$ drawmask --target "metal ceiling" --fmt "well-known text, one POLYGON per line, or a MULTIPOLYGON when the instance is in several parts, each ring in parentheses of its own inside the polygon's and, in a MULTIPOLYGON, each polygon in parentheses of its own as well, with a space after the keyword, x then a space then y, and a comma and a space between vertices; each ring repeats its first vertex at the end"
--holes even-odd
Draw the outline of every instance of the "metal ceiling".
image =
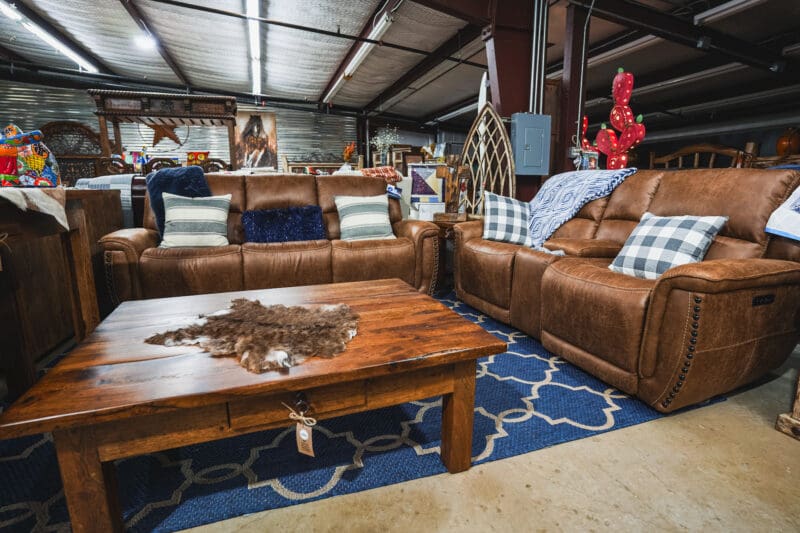
MULTIPOLYGON (((243 95, 250 93, 252 85, 244 0, 12 0, 30 8, 82 48, 89 50, 120 78, 74 75, 69 82, 78 87, 75 78, 124 84, 135 82, 154 85, 155 89, 187 90, 158 51, 136 48, 133 40, 144 33, 123 6, 123 2, 134 3, 194 90, 243 95)), ((632 105, 659 114, 658 121, 685 121, 685 115, 671 115, 668 109, 692 109, 702 119, 698 104, 730 97, 732 91, 765 93, 791 83, 755 67, 725 68, 733 61, 699 63, 714 58, 702 50, 647 35, 597 17, 591 17, 589 65, 585 77, 591 121, 602 120, 609 103, 600 98, 610 93, 611 79, 620 65, 638 77, 632 105)), ((260 0, 259 30, 262 53, 262 94, 265 101, 317 104, 359 35, 366 35, 373 17, 389 0, 260 0)), ((351 79, 346 81, 333 99, 333 112, 357 113, 432 52, 467 26, 467 22, 408 0, 401 0, 383 42, 372 50, 351 79), (405 51, 392 45, 412 48, 405 51)), ((777 54, 784 46, 800 43, 800 0, 754 0, 745 4, 728 0, 640 0, 637 5, 646 5, 690 23, 695 15, 715 8, 720 14, 705 26, 753 43, 762 43, 777 54)), ((472 63, 462 65, 446 59, 392 92, 371 114, 397 115, 419 120, 476 95, 486 60, 483 42, 479 37, 463 44, 452 56, 472 63)), ((76 65, 21 29, 18 24, 0 14, 0 47, 38 66, 27 67, 16 57, 0 62, 3 78, 15 80, 14 68, 27 70, 24 80, 43 79, 47 68, 76 71, 76 65)), ((548 66, 551 77, 558 77, 563 48, 567 5, 578 0, 550 0, 548 66)), ((466 126, 475 115, 467 113, 451 124, 466 126)), ((46 79, 49 84, 66 77, 61 73, 46 79)), ((752 101, 764 106, 763 96, 752 101)))

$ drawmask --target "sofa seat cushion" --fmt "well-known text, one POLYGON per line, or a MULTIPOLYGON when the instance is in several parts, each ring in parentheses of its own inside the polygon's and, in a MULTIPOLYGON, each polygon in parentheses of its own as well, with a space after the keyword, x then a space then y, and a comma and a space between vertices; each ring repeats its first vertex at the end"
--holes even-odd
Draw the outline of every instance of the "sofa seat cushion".
POLYGON ((410 239, 403 237, 392 239, 349 241, 335 240, 331 241, 332 280, 334 283, 354 281, 394 278, 399 278, 413 286, 415 273, 415 248, 413 243, 410 239))
MULTIPOLYGON (((655 281, 641 279, 609 271, 607 259, 565 258, 552 264, 544 273, 541 289, 542 339, 546 348, 557 347, 556 353, 584 368, 584 361, 574 361, 569 351, 589 354, 630 374, 638 374, 638 361, 648 305, 655 281)), ((618 386, 602 374, 598 376, 618 386)))
POLYGON ((567 256, 582 257, 609 258, 614 258, 622 248, 622 245, 612 240, 598 239, 562 238, 551 238, 544 243, 544 247, 553 251, 559 250, 564 252, 567 256))
POLYGON ((200 248, 151 248, 143 251, 139 261, 139 267, 143 298, 153 298, 233 291, 243 290, 241 247, 237 245, 200 248))
POLYGON ((481 299, 505 310, 509 310, 511 299, 511 287, 515 254, 522 247, 518 245, 481 239, 471 239, 465 243, 459 255, 457 268, 461 270, 460 277, 464 280, 473 280, 468 283, 464 283, 463 289, 481 299))
POLYGON ((332 279, 331 260, 331 242, 326 239, 306 241, 267 243, 246 243, 242 245, 242 253, 244 284, 244 290, 331 283, 332 279))

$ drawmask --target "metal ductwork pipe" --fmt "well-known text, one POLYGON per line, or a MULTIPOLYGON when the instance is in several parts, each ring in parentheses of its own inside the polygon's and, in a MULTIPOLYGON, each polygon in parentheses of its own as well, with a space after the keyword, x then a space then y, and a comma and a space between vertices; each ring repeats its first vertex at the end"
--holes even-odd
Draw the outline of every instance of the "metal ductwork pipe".
POLYGON ((542 114, 544 110, 544 86, 546 75, 546 57, 549 11, 548 0, 533 0, 532 48, 531 61, 531 73, 529 107, 529 112, 542 114))
POLYGON ((748 120, 740 120, 715 123, 702 126, 695 126, 662 131, 648 132, 642 144, 650 144, 658 142, 663 142, 714 135, 775 128, 795 125, 800 122, 800 112, 792 112, 794 113, 769 115, 748 120))

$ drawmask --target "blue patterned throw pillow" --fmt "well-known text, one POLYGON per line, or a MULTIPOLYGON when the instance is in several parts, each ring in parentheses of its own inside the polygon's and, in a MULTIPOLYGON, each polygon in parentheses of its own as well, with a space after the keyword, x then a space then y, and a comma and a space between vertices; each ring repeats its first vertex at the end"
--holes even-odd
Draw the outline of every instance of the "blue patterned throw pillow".
POLYGON ((303 241, 326 239, 326 231, 320 206, 315 205, 277 209, 251 210, 242 213, 242 223, 244 230, 246 242, 265 243, 303 241))
POLYGON ((702 261, 714 238, 728 220, 727 216, 687 216, 661 217, 646 213, 626 241, 622 249, 609 267, 612 271, 646 279, 656 279, 672 267, 702 261))
POLYGON ((528 203, 489 192, 484 192, 484 204, 483 211, 484 215, 483 234, 483 239, 530 246, 530 241, 528 229, 529 209, 528 203))
POLYGON ((629 176, 636 172, 636 167, 613 170, 588 170, 567 172, 553 176, 546 180, 537 194, 530 202, 530 217, 528 225, 532 248, 541 249, 545 241, 562 225, 574 217, 586 203, 607 196, 629 176))

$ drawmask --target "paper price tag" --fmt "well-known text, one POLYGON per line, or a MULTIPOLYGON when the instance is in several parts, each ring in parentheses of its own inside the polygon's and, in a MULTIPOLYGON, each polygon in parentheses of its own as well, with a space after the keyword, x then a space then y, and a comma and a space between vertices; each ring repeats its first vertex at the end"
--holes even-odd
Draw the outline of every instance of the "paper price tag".
POLYGON ((312 427, 306 425, 300 422, 296 423, 296 440, 298 452, 315 458, 313 447, 313 438, 312 427))

